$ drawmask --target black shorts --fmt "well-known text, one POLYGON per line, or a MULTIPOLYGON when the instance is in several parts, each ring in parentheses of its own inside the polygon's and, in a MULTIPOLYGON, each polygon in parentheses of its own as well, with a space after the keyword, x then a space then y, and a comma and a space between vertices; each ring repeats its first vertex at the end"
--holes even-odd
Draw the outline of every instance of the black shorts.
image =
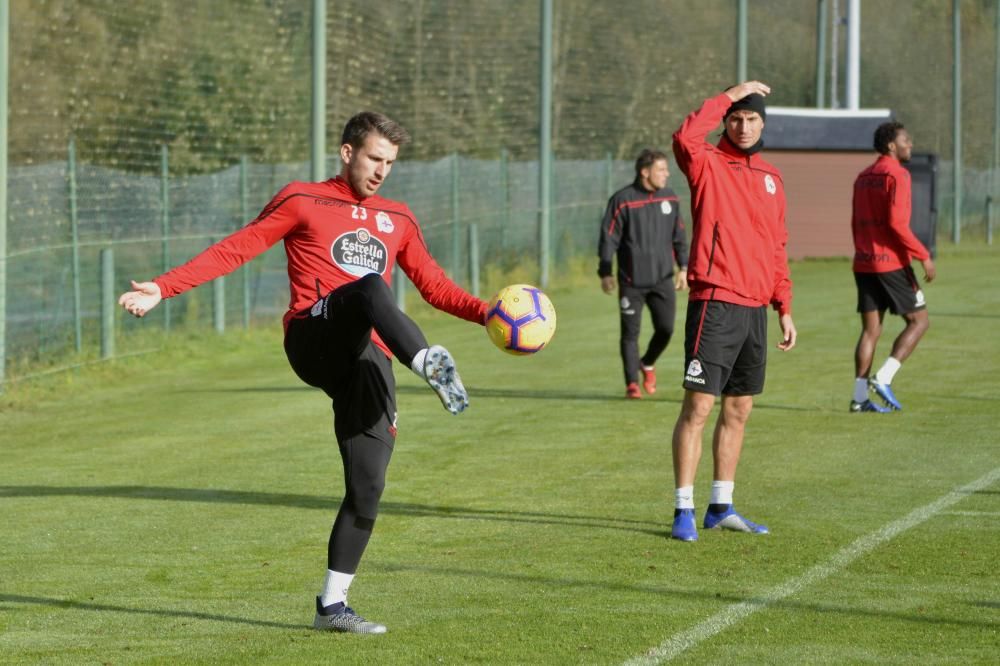
POLYGON ((396 435, 396 415, 395 384, 391 361, 381 349, 371 342, 370 335, 360 341, 339 339, 344 327, 315 314, 306 318, 292 319, 285 336, 285 350, 292 369, 305 383, 324 390, 332 400, 334 415, 334 427, 337 439, 342 442, 359 435, 367 435, 393 446, 396 435))
POLYGON ((861 313, 874 311, 883 312, 887 309, 894 314, 902 315, 926 309, 926 305, 923 292, 911 267, 907 267, 895 271, 880 273, 854 273, 857 288, 858 300, 857 311, 861 313))
POLYGON ((719 301, 689 301, 685 329, 685 370, 683 387, 688 390, 715 395, 755 395, 762 392, 764 387, 767 350, 767 331, 766 306, 750 307, 719 301))

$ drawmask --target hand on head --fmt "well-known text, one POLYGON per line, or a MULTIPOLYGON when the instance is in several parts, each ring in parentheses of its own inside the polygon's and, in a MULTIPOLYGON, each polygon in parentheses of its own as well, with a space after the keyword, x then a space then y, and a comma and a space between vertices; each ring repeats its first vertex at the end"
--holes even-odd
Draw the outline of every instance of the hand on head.
POLYGON ((746 81, 730 88, 724 92, 729 97, 731 101, 735 102, 751 94, 756 93, 765 96, 769 94, 771 90, 769 86, 759 81, 746 81))

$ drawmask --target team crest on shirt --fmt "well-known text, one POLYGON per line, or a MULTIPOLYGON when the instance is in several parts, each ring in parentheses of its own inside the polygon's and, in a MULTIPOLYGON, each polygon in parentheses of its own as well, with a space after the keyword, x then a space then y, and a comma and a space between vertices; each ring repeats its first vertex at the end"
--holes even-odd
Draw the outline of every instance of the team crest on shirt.
POLYGON ((384 274, 388 264, 388 252, 384 243, 377 237, 364 228, 360 228, 343 234, 337 238, 331 246, 331 258, 334 264, 351 275, 361 277, 371 273, 384 274))
POLYGON ((672 207, 670 201, 661 201, 661 210, 663 214, 668 215, 672 212, 672 207))
POLYGON ((766 174, 764 178, 765 189, 769 194, 774 195, 776 192, 776 186, 775 182, 773 178, 770 174, 766 174))
POLYGON ((389 215, 383 211, 379 211, 376 216, 376 222, 378 230, 387 233, 392 233, 394 230, 394 225, 389 215))

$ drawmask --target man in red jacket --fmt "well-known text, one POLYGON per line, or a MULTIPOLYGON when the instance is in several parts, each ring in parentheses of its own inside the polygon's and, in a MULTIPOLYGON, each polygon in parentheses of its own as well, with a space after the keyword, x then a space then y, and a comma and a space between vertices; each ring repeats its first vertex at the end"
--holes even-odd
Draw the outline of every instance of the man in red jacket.
POLYGON ((890 386, 896 373, 930 326, 924 295, 911 267, 912 260, 921 261, 927 282, 936 278, 936 269, 928 251, 910 230, 911 196, 911 176, 901 164, 911 159, 912 141, 902 123, 888 122, 879 126, 874 133, 874 148, 880 155, 873 164, 860 173, 854 184, 852 226, 855 250, 853 265, 862 329, 855 351, 856 376, 850 411, 883 413, 903 409, 890 386), (873 377, 869 378, 876 346, 882 331, 882 322, 887 309, 905 319, 905 327, 895 340, 889 357, 873 377), (885 402, 885 408, 869 399, 870 390, 885 402))
POLYGON ((714 478, 703 527, 763 534, 769 529, 743 517, 733 509, 734 480, 754 396, 764 390, 768 303, 778 311, 782 339, 777 348, 786 352, 796 345, 797 333, 791 315, 791 282, 786 253, 785 202, 781 173, 759 155, 766 114, 764 99, 771 89, 759 81, 748 81, 707 100, 687 118, 673 137, 674 154, 691 187, 693 219, 688 275, 690 293, 686 321, 684 399, 673 433, 673 459, 676 493, 671 537, 684 541, 697 540, 692 486, 701 454, 703 431, 717 396, 723 396, 713 438, 714 478), (708 144, 705 137, 723 122, 725 130, 717 145, 708 144))
POLYGON ((389 285, 393 267, 397 262, 431 306, 463 319, 484 325, 487 304, 454 284, 430 255, 415 217, 406 205, 376 195, 395 162, 400 146, 409 139, 406 130, 382 114, 363 112, 350 119, 343 131, 340 176, 318 183, 292 182, 276 195, 255 220, 192 259, 149 282, 132 282, 132 290, 120 296, 119 303, 130 313, 141 318, 162 300, 230 272, 283 239, 288 263, 291 303, 284 317, 286 354, 293 370, 306 384, 323 389, 332 400, 335 432, 345 472, 345 494, 328 541, 328 568, 322 592, 316 599, 315 629, 371 634, 384 633, 386 626, 360 618, 347 604, 347 592, 372 532, 397 431, 396 399, 391 354, 431 385, 448 411, 456 415, 468 407, 468 398, 449 352, 439 345, 430 346, 416 324, 396 307, 389 285))

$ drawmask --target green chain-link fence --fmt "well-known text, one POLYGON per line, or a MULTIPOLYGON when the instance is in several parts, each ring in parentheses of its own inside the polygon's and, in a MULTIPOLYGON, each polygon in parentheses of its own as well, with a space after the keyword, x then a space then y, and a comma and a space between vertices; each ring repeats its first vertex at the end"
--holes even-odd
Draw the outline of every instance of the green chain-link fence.
MULTIPOLYGON (((5 382, 101 357, 100 251, 114 250, 114 287, 121 292, 130 278, 149 279, 245 223, 289 180, 309 178, 312 4, 299 0, 9 0, 9 106, 6 253, 0 260, 6 275, 5 382)), ((470 286, 469 231, 475 226, 480 261, 503 267, 537 257, 539 189, 540 1, 401 0, 389 4, 347 0, 326 6, 326 111, 329 172, 335 171, 340 128, 347 117, 364 108, 383 111, 409 127, 415 142, 406 148, 383 193, 407 201, 421 221, 432 252, 457 281, 470 286)), ((556 266, 575 256, 595 254, 599 215, 610 192, 631 180, 631 159, 645 145, 669 149, 671 132, 702 99, 736 82, 738 0, 626 0, 620 3, 553 0, 552 259, 556 266)), ((913 132, 917 149, 941 155, 939 230, 951 229, 952 129, 952 2, 924 0, 862 0, 861 105, 891 109, 913 132)), ((986 203, 994 192, 993 151, 997 4, 994 0, 962 0, 964 243, 984 239, 986 203)), ((747 1, 747 73, 772 85, 771 104, 785 106, 816 105, 817 8, 832 5, 805 0, 747 1)), ((117 314, 112 324, 117 335, 141 337, 139 331, 221 325, 212 303, 224 303, 226 326, 241 326, 265 315, 272 324, 288 303, 283 252, 278 247, 226 279, 223 288, 206 286, 169 301, 141 322, 117 314)), ((674 167, 671 183, 686 200, 684 179, 674 167)))

